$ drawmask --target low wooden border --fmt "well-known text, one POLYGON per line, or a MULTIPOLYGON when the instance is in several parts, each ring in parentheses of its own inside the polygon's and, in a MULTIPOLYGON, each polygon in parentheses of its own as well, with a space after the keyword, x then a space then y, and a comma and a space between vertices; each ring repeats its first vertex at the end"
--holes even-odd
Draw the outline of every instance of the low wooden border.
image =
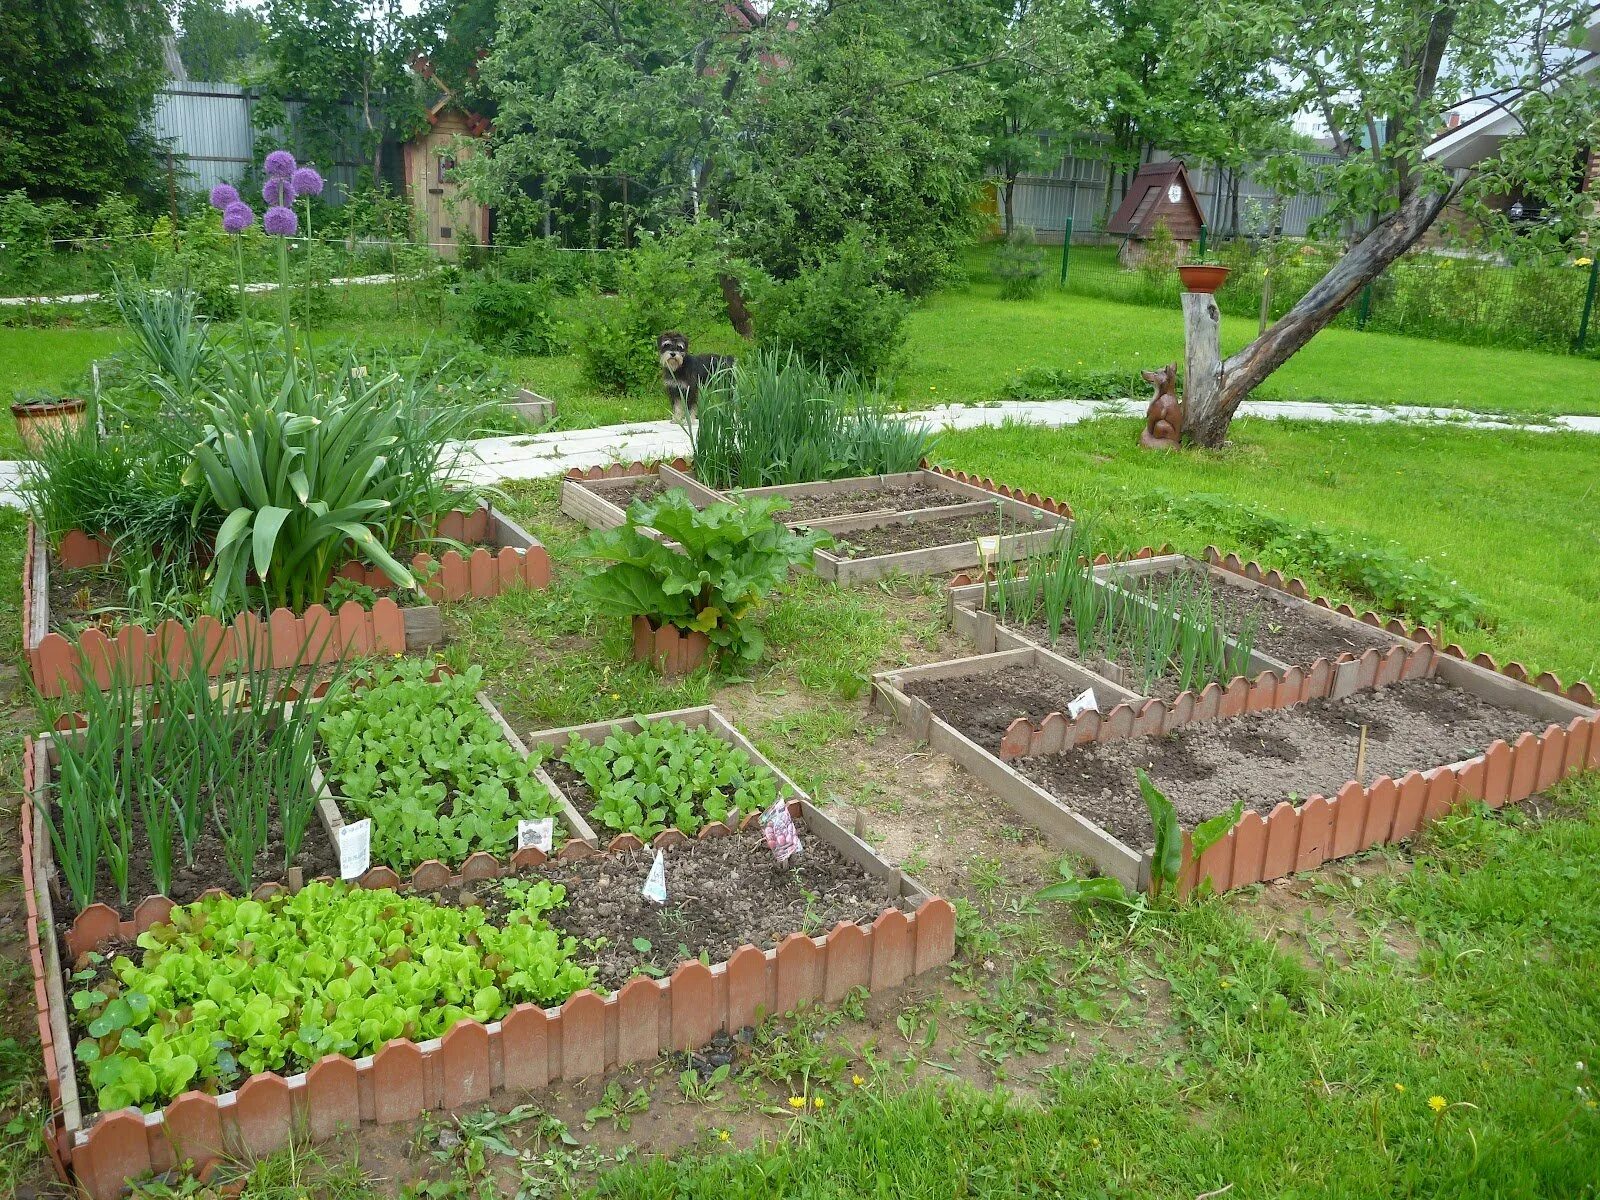
POLYGON ((524 387, 518 389, 515 400, 506 401, 506 406, 534 426, 544 426, 556 418, 556 401, 524 387))
MULTIPOLYGON (((939 546, 846 559, 823 548, 814 549, 814 571, 819 578, 845 587, 872 581, 894 574, 917 576, 954 572, 979 566, 984 558, 976 539, 939 546)), ((1016 521, 1032 520, 1037 528, 997 535, 989 559, 1015 560, 1046 549, 1059 531, 1070 526, 1070 520, 1044 510, 998 496, 972 502, 971 513, 981 512, 980 506, 1000 505, 1016 521)), ((906 523, 912 524, 949 519, 953 515, 971 515, 962 511, 966 505, 908 511, 896 514, 830 519, 825 528, 834 533, 906 523)))
MULTIPOLYGON (((650 1060, 663 1051, 696 1049, 722 1030, 734 1030, 808 1002, 836 1003, 854 988, 887 989, 950 961, 955 949, 955 912, 813 807, 787 777, 773 767, 807 836, 820 839, 877 877, 896 883, 899 895, 917 908, 888 907, 868 926, 843 921, 821 938, 792 933, 771 951, 744 945, 721 964, 684 961, 668 979, 635 978, 609 997, 584 989, 554 1008, 520 1004, 498 1022, 461 1021, 440 1038, 418 1043, 397 1038, 363 1059, 330 1054, 299 1075, 258 1074, 219 1097, 188 1091, 154 1114, 122 1109, 84 1121, 77 1091, 63 977, 50 896, 48 839, 36 840, 32 804, 23 805, 22 836, 29 943, 46 1073, 54 1112, 47 1140, 63 1180, 70 1173, 89 1200, 111 1200, 143 1172, 274 1152, 296 1132, 321 1140, 365 1125, 413 1121, 425 1111, 482 1103, 496 1092, 525 1091, 650 1060)), ((79 915, 66 939, 72 955, 115 937, 131 937, 167 919, 173 903, 157 898, 141 903, 128 923, 101 904, 79 915)), ((503 865, 487 852, 472 855, 454 876, 441 864, 423 864, 410 879, 421 891, 498 877, 545 862, 545 855, 530 848, 503 865)), ((714 708, 656 714, 706 726, 766 762, 714 708)), ((638 838, 613 838, 606 851, 574 838, 555 857, 573 859, 639 847, 638 838)), ((388 868, 373 868, 359 886, 399 888, 401 880, 388 868)), ((36 746, 29 741, 24 754, 24 783, 31 797, 36 788, 36 746)), ((737 829, 728 823, 702 829, 700 838, 732 835, 737 829)), ((663 848, 689 841, 674 829, 655 838, 663 848)), ((253 893, 262 897, 284 886, 265 883, 253 893)), ((564 729, 541 735, 566 739, 564 729)))
MULTIPOLYGON (((30 520, 23 565, 23 637, 25 654, 34 684, 43 696, 56 697, 82 689, 86 669, 102 688, 111 682, 114 665, 137 684, 148 683, 156 662, 191 662, 199 642, 217 674, 224 674, 251 652, 262 657, 270 644, 273 666, 285 668, 372 654, 400 654, 442 642, 444 626, 436 604, 470 597, 489 597, 516 587, 547 588, 550 580, 549 557, 543 545, 506 516, 481 507, 470 514, 450 513, 438 525, 438 536, 461 541, 497 541, 501 547, 497 554, 482 545, 465 556, 453 547, 438 555, 417 554, 411 564, 427 581, 421 589, 434 603, 401 609, 390 597, 380 597, 370 611, 351 600, 334 611, 316 604, 299 613, 281 607, 264 616, 246 612, 227 624, 202 616, 188 626, 171 619, 155 626, 125 625, 112 636, 90 627, 73 639, 50 630, 48 542, 30 520)), ((85 566, 108 560, 109 552, 104 543, 72 530, 61 542, 71 561, 85 566)), ((381 572, 348 562, 339 576, 379 589, 393 588, 381 572)))
POLYGON ((934 465, 924 458, 921 467, 962 484, 1052 512, 1070 519, 1074 516, 1071 506, 1063 501, 1043 496, 1037 492, 1028 492, 995 481, 989 477, 981 477, 962 471, 934 465))
POLYGON ((697 507, 726 500, 725 496, 692 477, 685 460, 679 459, 669 463, 650 464, 634 463, 604 468, 592 468, 586 472, 573 467, 562 479, 560 497, 561 512, 590 528, 602 529, 620 527, 626 521, 626 506, 613 501, 607 494, 648 475, 659 475, 664 485, 683 488, 697 507))
MULTIPOLYGON (((992 499, 1000 493, 956 478, 950 473, 924 466, 915 471, 739 489, 729 493, 731 499, 786 498, 829 495, 922 485, 951 494, 951 505, 992 499)), ((893 515, 942 507, 935 505, 919 510, 878 510, 869 513, 836 515, 809 520, 787 520, 788 524, 818 529, 857 528, 893 515)), ((1035 495, 1033 504, 1019 494, 1003 498, 1061 516, 1060 508, 1050 508, 1035 495)))
MULTIPOLYGON (((1426 823, 1465 801, 1481 800, 1493 808, 1523 800, 1580 770, 1600 768, 1600 712, 1423 646, 1397 645, 1385 654, 1374 648, 1335 663, 1320 658, 1308 672, 1292 667, 1281 680, 1265 676, 1182 694, 1174 700, 1119 704, 1106 713, 1087 712, 1074 719, 1056 712, 1035 723, 1020 717, 1006 732, 998 755, 991 753, 939 718, 927 703, 900 690, 898 682, 928 668, 883 672, 874 677, 873 703, 893 717, 912 736, 949 755, 1057 843, 1083 854, 1105 873, 1131 886, 1149 887, 1149 851, 1139 854, 1011 767, 1008 760, 1040 754, 1066 752, 1080 744, 1168 734, 1181 726, 1297 704, 1319 696, 1337 696, 1433 675, 1546 723, 1542 733, 1529 729, 1509 744, 1497 739, 1482 755, 1393 779, 1383 775, 1368 785, 1349 780, 1330 798, 1314 795, 1299 807, 1283 801, 1266 817, 1250 811, 1196 863, 1187 831, 1178 888, 1185 895, 1206 881, 1216 892, 1280 877, 1383 844, 1405 841, 1426 823)), ((1033 646, 936 665, 945 676, 988 671, 1040 650, 1033 646)))
MULTIPOLYGON (((1278 569, 1265 570, 1255 560, 1243 561, 1235 552, 1224 556, 1216 546, 1207 546, 1204 552, 1206 562, 1223 570, 1310 603, 1328 612, 1385 630, 1400 637, 1437 646, 1441 640, 1425 627, 1418 625, 1408 627, 1396 618, 1384 619, 1370 609, 1358 614, 1349 604, 1336 604, 1325 596, 1313 593, 1301 577, 1285 577, 1278 569)), ((1598 692, 1590 681, 1580 680, 1568 685, 1548 670, 1534 676, 1519 662, 1512 660, 1501 666, 1487 652, 1470 656, 1473 663, 1514 680, 1563 697, 1585 707, 1596 707, 1598 692)), ((1469 657, 1462 647, 1452 643, 1439 647, 1444 654, 1464 660, 1469 657)))

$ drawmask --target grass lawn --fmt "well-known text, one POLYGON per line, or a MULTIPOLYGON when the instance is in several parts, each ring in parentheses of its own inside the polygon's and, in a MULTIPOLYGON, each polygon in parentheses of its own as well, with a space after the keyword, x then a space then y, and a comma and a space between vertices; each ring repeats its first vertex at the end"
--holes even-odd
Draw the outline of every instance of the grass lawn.
MULTIPOLYGON (((765 618, 773 654, 749 674, 665 683, 626 660, 623 622, 591 618, 569 591, 576 528, 557 512, 555 483, 512 486, 509 509, 553 548, 555 588, 447 607, 450 661, 483 663, 488 689, 517 730, 714 700, 824 804, 865 812, 869 839, 939 892, 961 899, 958 956, 947 977, 765 1028, 726 1079, 707 1087, 670 1060, 471 1112, 364 1134, 248 1167, 245 1199, 591 1195, 642 1200, 671 1197, 1191 1196, 1232 1186, 1232 1195, 1287 1197, 1528 1197, 1593 1195, 1600 1131, 1593 1064, 1600 1058, 1600 876, 1600 776, 1584 777, 1518 809, 1461 815, 1404 850, 1389 848, 1289 881, 1172 909, 1159 905, 1136 924, 1116 915, 1086 916, 1032 900, 1055 855, 984 800, 979 788, 862 711, 862 676, 873 668, 960 652, 938 625, 938 585, 904 581, 848 591, 806 580, 789 587, 765 618)), ((1281 461, 1257 468, 1283 482, 1317 447, 1321 430, 1286 427, 1263 449, 1245 425, 1240 447, 1281 461)), ((0 1100, 29 1113, 30 1034, 0 1064, 18 1077, 0 1100)), ((1478 506, 1530 482, 1466 470, 1464 489, 1478 506)), ((1061 454, 1037 482, 1061 494, 1081 480, 1061 454)), ((38 1178, 22 1131, 3 1163, 38 1178)), ((14 563, 18 522, 0 520, 0 561, 14 563)), ((1282 507, 1306 518, 1326 516, 1285 486, 1282 507)), ((1548 568, 1532 558, 1530 586, 1548 584, 1548 568)), ((1131 480, 1147 456, 1110 469, 1131 480)), ((978 452, 957 440, 950 457, 978 452)))

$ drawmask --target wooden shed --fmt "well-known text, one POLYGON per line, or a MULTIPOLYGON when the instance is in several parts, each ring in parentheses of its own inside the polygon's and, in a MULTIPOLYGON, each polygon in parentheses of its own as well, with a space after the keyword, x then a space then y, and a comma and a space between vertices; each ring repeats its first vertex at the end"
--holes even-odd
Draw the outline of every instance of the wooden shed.
POLYGON ((1121 205, 1106 225, 1106 233, 1124 237, 1118 256, 1125 266, 1134 267, 1144 260, 1145 243, 1163 222, 1183 255, 1199 239, 1204 217, 1182 160, 1142 165, 1136 174, 1121 205))

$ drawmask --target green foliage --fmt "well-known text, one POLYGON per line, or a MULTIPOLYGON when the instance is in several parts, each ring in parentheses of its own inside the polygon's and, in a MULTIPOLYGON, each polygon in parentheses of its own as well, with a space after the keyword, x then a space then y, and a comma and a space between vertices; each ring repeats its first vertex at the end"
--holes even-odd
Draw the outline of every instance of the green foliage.
POLYGON ((481 667, 431 680, 433 665, 416 659, 401 659, 353 674, 351 688, 326 701, 317 725, 328 781, 347 814, 372 818, 373 860, 405 873, 430 858, 455 866, 480 849, 505 859, 516 847, 517 821, 555 814, 559 805, 535 776, 535 766, 506 740, 497 724, 475 698, 482 685, 481 667))
POLYGON ((718 502, 697 510, 682 489, 670 489, 652 502, 634 501, 622 526, 591 532, 575 546, 575 555, 608 565, 592 570, 578 583, 577 592, 596 613, 629 617, 642 614, 657 626, 666 624, 707 635, 713 646, 747 663, 759 660, 765 643, 750 618, 770 593, 781 584, 792 567, 810 569, 813 548, 833 542, 824 531, 793 532, 773 518, 789 504, 780 499, 760 499, 741 504, 718 502), (644 532, 654 529, 675 545, 667 545, 644 532))
POLYGON ((265 32, 262 20, 250 7, 232 5, 225 0, 179 0, 174 9, 175 23, 178 27, 178 51, 190 78, 243 84, 250 81, 245 77, 261 52, 265 32))
POLYGON ((758 343, 763 349, 790 350, 809 363, 835 371, 850 370, 871 379, 889 371, 897 362, 906 340, 907 303, 880 281, 887 260, 884 253, 869 247, 863 227, 852 227, 842 242, 787 281, 768 284, 759 295, 756 307, 758 343))
POLYGON ((1038 245, 1031 229, 1017 227, 994 250, 994 273, 999 285, 999 297, 1008 300, 1027 300, 1038 294, 1047 270, 1043 250, 1038 245))
POLYGON ((514 904, 501 925, 491 924, 482 907, 439 905, 417 897, 320 881, 260 900, 217 897, 174 910, 168 922, 139 935, 140 961, 119 955, 106 972, 89 969, 74 975, 73 1022, 83 1033, 75 1048, 103 1111, 129 1106, 152 1110, 186 1090, 226 1091, 254 1072, 304 1070, 328 1053, 356 1057, 374 1053, 394 1037, 419 1041, 440 1036, 461 1020, 493 1021, 519 1003, 555 1004, 591 982, 588 972, 575 962, 576 942, 553 931, 540 915, 564 903, 564 888, 543 881, 506 883, 505 891, 514 904))
POLYGON ((54 545, 68 532, 75 529, 92 533, 113 532, 102 517, 108 504, 125 495, 134 474, 134 460, 120 441, 100 437, 91 411, 80 427, 59 427, 43 432, 37 458, 23 460, 19 489, 33 517, 54 545))
POLYGON ((628 299, 602 300, 594 303, 582 325, 575 347, 581 361, 584 381, 603 392, 619 395, 640 391, 659 381, 660 369, 654 355, 654 339, 661 329, 653 329, 628 299))
POLYGON ((187 288, 151 289, 142 286, 136 278, 126 280, 118 274, 115 278, 115 298, 118 310, 133 337, 133 344, 146 370, 170 381, 177 394, 186 399, 192 396, 215 369, 215 359, 206 324, 198 316, 194 297, 187 288))
POLYGON ((582 777, 596 800, 589 819, 616 833, 631 833, 647 843, 666 828, 675 828, 693 838, 703 826, 767 809, 779 798, 776 776, 707 729, 692 729, 673 721, 641 721, 638 733, 618 731, 596 745, 573 735, 561 759, 582 777))
POLYGON ((848 371, 830 375, 803 362, 792 353, 767 350, 743 357, 728 378, 714 382, 702 392, 697 422, 691 427, 697 475, 715 488, 750 487, 916 470, 938 440, 927 426, 902 420, 890 410, 877 391, 848 371))
POLYGON ((518 282, 478 273, 468 279, 465 289, 468 336, 484 347, 512 355, 548 355, 559 349, 560 343, 553 308, 553 287, 548 281, 518 282))
POLYGON ((1042 399, 1072 399, 1092 401, 1117 400, 1141 396, 1151 388, 1137 370, 1029 368, 1005 383, 1002 389, 1002 398, 1019 400, 1042 399))
MULTIPOLYGON (((72 700, 89 724, 81 733, 56 739, 59 765, 42 810, 75 909, 80 911, 94 901, 98 871, 105 866, 118 904, 129 904, 128 873, 133 855, 145 856, 159 892, 168 893, 176 865, 194 866, 197 840, 213 828, 223 843, 226 866, 243 892, 251 887, 274 820, 283 838, 285 869, 296 858, 315 809, 311 754, 316 724, 303 709, 284 710, 277 698, 289 683, 308 691, 304 675, 248 665, 233 690, 214 688, 204 638, 192 638, 188 654, 171 664, 159 659, 143 688, 118 663, 104 689, 91 680, 72 700), (140 724, 145 715, 166 714, 169 719, 140 724)), ((271 643, 255 647, 251 660, 271 662, 271 643)))
POLYGON ((1181 260, 1182 255, 1165 218, 1158 218, 1149 236, 1143 243, 1137 269, 1148 287, 1159 287, 1175 276, 1175 269, 1181 260))

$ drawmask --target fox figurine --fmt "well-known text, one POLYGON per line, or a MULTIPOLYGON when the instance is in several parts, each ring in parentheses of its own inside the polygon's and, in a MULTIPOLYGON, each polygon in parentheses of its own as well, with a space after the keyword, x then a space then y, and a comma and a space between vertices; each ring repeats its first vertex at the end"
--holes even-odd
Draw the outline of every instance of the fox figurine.
POLYGON ((1180 444, 1183 420, 1183 409, 1176 393, 1176 364, 1172 363, 1157 370, 1146 370, 1141 372, 1143 379, 1155 386, 1155 393, 1147 409, 1146 426, 1140 436, 1140 444, 1147 449, 1177 449, 1180 444))

